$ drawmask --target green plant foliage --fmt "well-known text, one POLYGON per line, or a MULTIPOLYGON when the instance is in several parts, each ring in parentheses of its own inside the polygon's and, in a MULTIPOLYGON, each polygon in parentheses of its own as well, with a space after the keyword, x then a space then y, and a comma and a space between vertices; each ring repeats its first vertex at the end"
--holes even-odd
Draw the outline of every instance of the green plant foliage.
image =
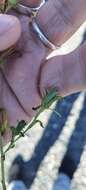
POLYGON ((19 122, 18 122, 17 126, 14 128, 15 127, 11 127, 13 137, 14 137, 20 134, 25 127, 27 123, 23 120, 19 122))
MULTIPOLYGON (((0 111, 2 117, 1 117, 2 119, 0 125, 0 138, 1 154, 1 171, 2 177, 3 181, 2 179, 2 184, 3 190, 6 190, 5 180, 4 167, 4 159, 7 152, 11 149, 15 147, 15 145, 16 141, 17 141, 22 137, 24 136, 27 131, 31 128, 35 126, 35 124, 39 123, 42 128, 44 127, 42 122, 39 119, 39 115, 47 109, 50 109, 51 104, 55 101, 61 99, 59 98, 62 98, 57 95, 57 91, 55 89, 51 89, 51 90, 46 92, 46 95, 42 98, 41 105, 36 108, 33 109, 36 110, 37 110, 36 116, 33 119, 30 124, 28 124, 23 120, 19 121, 17 125, 18 126, 12 127, 11 126, 12 136, 11 141, 5 150, 4 149, 3 145, 2 140, 3 135, 8 126, 8 124, 7 115, 5 110, 1 108, 0 111)), ((53 111, 58 115, 59 115, 54 109, 53 111)))
POLYGON ((4 4, 1 4, 0 7, 0 12, 3 13, 7 13, 7 11, 8 11, 12 8, 16 7, 16 6, 18 2, 18 0, 5 0, 4 4))
MULTIPOLYGON (((33 110, 37 110, 36 115, 28 125, 26 122, 27 121, 22 120, 18 122, 17 126, 13 127, 11 127, 12 137, 10 143, 6 146, 8 147, 4 147, 3 142, 3 136, 5 132, 9 126, 8 125, 8 119, 6 111, 2 108, 0 108, 0 143, 1 161, 1 172, 2 180, 1 178, 3 190, 6 190, 5 180, 4 163, 6 153, 15 146, 16 142, 17 141, 22 137, 24 137, 25 133, 31 128, 35 126, 35 124, 39 123, 42 128, 44 127, 42 122, 39 119, 39 115, 47 109, 50 109, 50 107, 56 100, 60 100, 61 98, 62 97, 58 96, 57 90, 53 88, 54 89, 48 90, 47 90, 45 95, 42 98, 41 105, 40 105, 35 108, 33 108, 33 110)), ((0 13, 4 13, 6 14, 11 8, 15 8, 18 2, 18 0, 5 0, 5 1, 4 5, 1 5, 0 8, 0 13)), ((12 48, 3 52, 0 57, 0 64, 3 64, 9 55, 13 54, 15 51, 16 50, 12 48)), ((58 112, 57 112, 53 110, 57 115, 59 115, 58 112)))
POLYGON ((60 100, 61 98, 62 97, 58 96, 57 91, 55 88, 51 89, 50 91, 46 91, 46 95, 44 95, 43 99, 42 97, 41 105, 38 106, 33 108, 33 110, 36 110, 41 108, 46 109, 48 109, 52 104, 53 103, 57 100, 60 100))
POLYGON ((0 108, 0 114, 1 118, 0 125, 0 134, 3 135, 8 127, 8 120, 6 111, 2 108, 0 108))
POLYGON ((19 0, 8 0, 8 5, 12 5, 10 6, 15 7, 17 5, 18 1, 19 0))

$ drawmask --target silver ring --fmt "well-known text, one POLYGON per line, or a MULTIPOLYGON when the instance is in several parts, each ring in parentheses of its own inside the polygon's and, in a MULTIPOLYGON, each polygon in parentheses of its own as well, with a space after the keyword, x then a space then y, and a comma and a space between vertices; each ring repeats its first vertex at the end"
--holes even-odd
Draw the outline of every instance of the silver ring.
POLYGON ((17 11, 21 14, 23 14, 30 17, 33 16, 33 17, 36 16, 37 13, 40 8, 45 2, 45 0, 42 0, 41 4, 37 7, 33 7, 25 6, 20 3, 17 4, 15 10, 16 8, 16 12, 17 11))
POLYGON ((48 48, 52 50, 55 50, 59 48, 61 46, 56 46, 51 42, 50 42, 46 36, 45 36, 36 22, 36 21, 35 17, 33 20, 32 18, 32 24, 31 22, 32 28, 33 30, 42 43, 48 48))

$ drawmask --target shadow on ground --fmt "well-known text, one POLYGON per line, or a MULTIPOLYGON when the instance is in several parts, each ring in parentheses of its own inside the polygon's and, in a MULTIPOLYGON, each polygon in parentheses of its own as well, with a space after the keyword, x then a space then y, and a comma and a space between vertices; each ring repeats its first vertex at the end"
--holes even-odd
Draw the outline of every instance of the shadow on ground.
MULTIPOLYGON (((45 129, 41 138, 35 147, 34 151, 32 155, 31 159, 26 162, 21 162, 21 164, 18 156, 15 160, 15 161, 19 161, 20 167, 20 171, 17 176, 17 179, 22 179, 25 183, 28 188, 31 186, 36 176, 36 175, 41 163, 44 159, 46 155, 49 150, 54 144, 59 136, 64 126, 68 116, 70 113, 72 106, 78 97, 79 95, 79 93, 66 97, 57 104, 55 109, 60 113, 62 117, 57 119, 57 116, 53 113, 45 129)), ((85 96, 84 104, 83 108, 80 114, 80 116, 76 124, 75 130, 74 130, 68 145, 67 153, 66 154, 71 157, 71 158, 75 163, 77 165, 79 164, 80 158, 83 151, 83 149, 86 143, 86 126, 85 128, 86 122, 86 98, 85 96)), ((84 40, 86 39, 86 35, 85 33, 84 40)))

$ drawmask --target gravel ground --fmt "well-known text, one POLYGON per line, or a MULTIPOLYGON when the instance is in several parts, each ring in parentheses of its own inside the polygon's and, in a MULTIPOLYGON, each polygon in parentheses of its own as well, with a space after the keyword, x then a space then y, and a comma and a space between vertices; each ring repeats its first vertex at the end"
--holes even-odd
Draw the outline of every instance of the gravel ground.
MULTIPOLYGON (((75 174, 72 185, 72 189, 75 190, 85 190, 86 188, 85 180, 86 174, 86 167, 85 156, 86 152, 85 147, 86 137, 85 130, 86 130, 84 125, 86 124, 86 97, 85 93, 79 93, 81 94, 76 94, 66 98, 63 101, 56 105, 56 110, 57 110, 61 113, 62 117, 62 119, 55 116, 55 114, 52 114, 47 125, 44 130, 38 127, 31 129, 28 136, 23 139, 21 139, 14 150, 9 152, 7 157, 6 164, 7 171, 10 165, 10 164, 16 155, 20 153, 24 158, 27 161, 23 169, 24 176, 28 181, 28 185, 30 190, 39 190, 40 188, 43 190, 45 189, 54 190, 54 183, 56 180, 58 176, 58 169, 66 152, 70 155, 76 164, 80 163, 79 164, 79 166, 75 174), (33 183, 33 181, 34 177, 35 179, 33 183)), ((45 114, 42 114, 41 119, 42 117, 45 121, 45 114)), ((47 113, 47 116, 50 115, 50 113, 47 113)))
MULTIPOLYGON (((66 152, 67 152, 78 166, 77 170, 75 173, 74 178, 72 184, 72 189, 75 190, 85 190, 86 188, 86 179, 85 181, 86 173, 86 163, 85 159, 86 155, 86 127, 85 129, 86 121, 86 93, 82 92, 65 98, 60 102, 52 106, 61 114, 61 118, 58 117, 53 113, 49 111, 44 113, 40 117, 43 122, 45 126, 45 129, 40 128, 38 125, 35 128, 31 129, 29 133, 17 143, 16 147, 11 151, 7 154, 6 165, 6 175, 8 178, 8 170, 11 164, 13 159, 19 154, 21 154, 26 161, 26 164, 24 170, 23 168, 24 176, 29 179, 28 180, 28 186, 30 190, 46 190, 44 189, 54 190, 55 184, 56 179, 57 181, 58 173, 58 169, 66 152)), ((61 51, 58 51, 57 54, 67 53, 77 47, 77 46, 82 40, 82 34, 86 26, 86 22, 77 33, 72 43, 68 42, 67 45, 62 47, 61 51), (76 41, 78 43, 75 43, 75 39, 76 41)))

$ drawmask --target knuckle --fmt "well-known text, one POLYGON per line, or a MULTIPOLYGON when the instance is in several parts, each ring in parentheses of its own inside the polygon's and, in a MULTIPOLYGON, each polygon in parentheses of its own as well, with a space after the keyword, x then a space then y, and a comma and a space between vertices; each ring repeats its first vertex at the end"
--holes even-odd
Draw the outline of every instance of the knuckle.
POLYGON ((72 11, 70 2, 66 0, 55 0, 54 2, 53 0, 53 5, 56 10, 56 13, 58 10, 59 19, 60 17, 61 23, 62 23, 66 25, 70 25, 70 27, 73 23, 72 22, 71 16, 72 18, 72 11))

